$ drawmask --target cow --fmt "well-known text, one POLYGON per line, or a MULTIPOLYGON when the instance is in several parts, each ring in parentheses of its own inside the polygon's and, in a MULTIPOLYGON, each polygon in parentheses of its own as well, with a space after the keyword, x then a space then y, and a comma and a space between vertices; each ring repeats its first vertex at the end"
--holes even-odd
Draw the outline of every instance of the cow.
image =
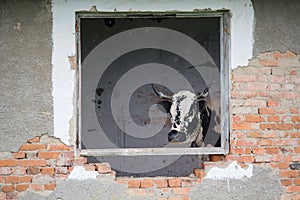
POLYGON ((189 91, 185 90, 180 91, 171 96, 166 95, 159 91, 157 91, 153 84, 151 84, 154 92, 159 98, 165 102, 167 102, 171 105, 168 106, 170 111, 171 117, 171 121, 172 125, 171 130, 168 134, 168 141, 171 143, 190 143, 192 147, 202 147, 203 139, 207 133, 210 122, 211 114, 211 109, 207 105, 207 99, 209 92, 209 87, 206 87, 203 92, 197 95, 189 91))

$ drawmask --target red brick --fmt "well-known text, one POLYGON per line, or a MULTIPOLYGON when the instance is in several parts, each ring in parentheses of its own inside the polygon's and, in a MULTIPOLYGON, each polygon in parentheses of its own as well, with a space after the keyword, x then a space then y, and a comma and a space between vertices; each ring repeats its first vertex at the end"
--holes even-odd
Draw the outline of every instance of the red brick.
POLYGON ((293 128, 293 124, 276 124, 276 129, 279 130, 292 130, 293 128))
POLYGON ((239 132, 235 132, 233 133, 235 138, 242 139, 240 138, 245 138, 245 133, 239 132))
POLYGON ((258 141, 254 139, 250 140, 251 139, 247 139, 241 140, 243 139, 237 139, 235 144, 240 147, 247 146, 257 146, 258 142, 258 141))
POLYGON ((278 95, 279 98, 288 99, 297 99, 298 97, 298 93, 294 92, 280 92, 278 95))
POLYGON ((75 166, 76 165, 83 165, 87 164, 87 158, 85 157, 78 157, 74 159, 75 166))
POLYGON ((238 160, 239 156, 240 155, 228 155, 226 156, 225 157, 226 161, 234 161, 238 160))
POLYGON ((266 59, 259 59, 258 62, 259 60, 259 64, 260 64, 267 67, 277 67, 278 65, 278 60, 266 59))
POLYGON ((32 178, 31 176, 9 176, 5 178, 5 183, 24 183, 31 182, 32 178))
POLYGON ((158 189, 159 188, 163 188, 168 187, 168 183, 166 179, 157 179, 156 178, 155 183, 158 189))
POLYGON ((254 156, 241 156, 238 158, 238 162, 251 162, 251 163, 255 161, 254 156))
POLYGON ((38 154, 38 158, 45 159, 57 159, 59 157, 60 153, 61 152, 46 152, 40 151, 38 154))
POLYGON ((141 188, 152 188, 154 185, 154 180, 152 179, 142 179, 141 182, 141 188))
POLYGON ((284 54, 284 58, 295 58, 298 56, 296 54, 290 51, 288 51, 284 54))
POLYGON ((40 173, 41 169, 38 167, 29 167, 27 170, 27 174, 30 174, 35 175, 40 173))
POLYGON ((233 116, 232 117, 232 122, 234 123, 238 123, 242 122, 242 120, 240 116, 235 115, 233 116))
POLYGON ((246 147, 245 150, 245 154, 251 154, 252 149, 250 147, 246 147))
POLYGON ((136 179, 131 179, 133 180, 128 180, 127 185, 128 183, 128 188, 139 188, 141 184, 140 180, 136 179))
POLYGON ((2 192, 6 193, 10 192, 14 192, 15 190, 15 186, 13 185, 5 185, 1 187, 2 192))
POLYGON ((300 192, 300 186, 287 186, 286 188, 286 192, 289 193, 293 193, 300 192))
POLYGON ((299 200, 300 198, 300 194, 296 194, 298 193, 294 194, 291 196, 292 200, 299 200))
POLYGON ((292 121, 295 122, 300 122, 300 116, 292 116, 292 121))
POLYGON ((262 136, 260 132, 247 132, 247 136, 251 138, 261 138, 262 136))
POLYGON ((300 147, 294 147, 294 152, 296 153, 300 153, 300 147))
POLYGON ((275 100, 268 100, 267 103, 268 108, 269 107, 274 106, 279 106, 279 101, 275 100))
POLYGON ((59 151, 70 150, 73 148, 71 147, 66 146, 68 145, 57 143, 59 144, 49 144, 48 146, 48 150, 51 151, 59 151))
POLYGON ((184 187, 173 187, 172 190, 174 194, 179 195, 187 195, 191 189, 192 188, 184 187))
POLYGON ((300 132, 293 132, 291 133, 290 134, 291 138, 300 138, 300 132))
POLYGON ((168 185, 171 187, 181 187, 181 179, 179 178, 171 178, 169 179, 168 180, 168 185))
POLYGON ((232 124, 232 129, 235 130, 253 130, 252 124, 248 123, 239 123, 237 124, 232 124))
POLYGON ((41 150, 45 150, 47 146, 45 145, 47 144, 23 144, 20 148, 21 151, 30 151, 41 150))
POLYGON ((263 130, 275 130, 276 128, 276 124, 260 124, 260 129, 263 130))
POLYGON ((255 75, 233 75, 233 81, 244 82, 256 82, 257 79, 255 75))
POLYGON ((275 146, 285 146, 294 145, 295 141, 292 139, 277 139, 279 140, 274 140, 273 143, 275 146))
POLYGON ((26 141, 29 143, 35 143, 40 142, 40 137, 35 137, 26 141))
POLYGON ((280 52, 277 51, 273 53, 273 58, 276 59, 283 58, 284 56, 284 54, 280 52))
POLYGON ((300 177, 296 178, 295 178, 293 182, 294 182, 295 185, 300 185, 300 177))
POLYGON ((264 146, 271 146, 273 143, 273 141, 269 139, 263 139, 259 141, 259 145, 264 146))
POLYGON ((0 160, 0 167, 8 167, 17 166, 18 164, 18 160, 8 159, 4 159, 6 160, 0 160))
POLYGON ((32 190, 37 191, 43 191, 44 189, 44 185, 40 184, 31 184, 30 187, 32 190))
POLYGON ((288 169, 289 168, 289 164, 291 163, 287 162, 279 162, 278 164, 277 162, 277 167, 280 169, 288 169))
POLYGON ((46 174, 53 175, 55 170, 54 169, 53 167, 49 167, 45 168, 42 168, 42 169, 41 173, 44 174, 46 174))
POLYGON ((45 184, 44 187, 45 190, 55 190, 56 186, 56 184, 55 183, 51 183, 49 184, 45 184))
POLYGON ((269 154, 275 154, 279 153, 279 148, 277 147, 270 147, 266 148, 266 153, 269 154))
POLYGON ((292 180, 290 179, 283 179, 282 178, 281 183, 283 186, 288 186, 292 184, 292 180))
POLYGON ((19 163, 20 166, 28 166, 26 167, 35 166, 45 166, 47 165, 47 161, 45 160, 20 160, 19 163))
POLYGON ((259 108, 258 111, 259 114, 266 114, 271 115, 275 114, 275 109, 271 108, 259 108))
POLYGON ((232 98, 253 98, 257 96, 257 92, 255 91, 232 91, 231 94, 232 98))
POLYGON ((22 184, 20 185, 16 185, 16 190, 20 192, 23 191, 27 190, 29 187, 29 185, 27 184, 22 184))
POLYGON ((279 174, 281 178, 298 178, 300 174, 299 173, 297 170, 281 170, 279 173, 279 174))
POLYGON ((244 148, 230 148, 230 153, 233 154, 244 154, 244 148))
POLYGON ((25 158, 26 154, 23 152, 17 152, 13 153, 13 158, 16 159, 20 159, 25 158))
POLYGON ((265 148, 253 148, 252 151, 253 154, 262 155, 265 153, 265 148))
POLYGON ((279 116, 268 116, 268 122, 279 122, 280 120, 279 116))
POLYGON ((294 124, 294 128, 298 130, 300 129, 300 123, 296 123, 298 124, 294 124))
POLYGON ((6 193, 0 192, 0 199, 2 200, 6 199, 6 193))
POLYGON ((299 109, 295 107, 292 107, 289 109, 291 114, 299 114, 299 109))
POLYGON ((247 115, 249 116, 245 116, 245 122, 264 122, 265 121, 263 117, 259 116, 253 116, 247 115))
POLYGON ((110 173, 112 171, 111 168, 111 167, 109 163, 97 163, 96 166, 96 170, 100 173, 110 173))
POLYGON ((194 168, 193 173, 194 171, 195 176, 201 179, 205 177, 205 173, 204 169, 202 169, 194 168))
POLYGON ((277 138, 277 132, 275 131, 273 132, 263 132, 262 137, 263 138, 277 138))
POLYGON ((95 171, 96 170, 95 165, 89 164, 85 164, 84 166, 85 170, 90 171, 95 171))

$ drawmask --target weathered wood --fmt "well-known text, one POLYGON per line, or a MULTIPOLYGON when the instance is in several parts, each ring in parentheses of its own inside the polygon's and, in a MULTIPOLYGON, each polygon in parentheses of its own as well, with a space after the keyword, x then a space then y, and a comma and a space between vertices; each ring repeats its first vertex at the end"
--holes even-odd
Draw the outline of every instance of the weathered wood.
POLYGON ((122 148, 114 149, 85 149, 80 151, 80 155, 83 156, 115 156, 119 155, 124 156, 134 156, 155 155, 190 155, 211 154, 224 154, 224 149, 222 148, 210 147, 205 148, 201 147, 203 148, 130 148, 120 149, 122 148))

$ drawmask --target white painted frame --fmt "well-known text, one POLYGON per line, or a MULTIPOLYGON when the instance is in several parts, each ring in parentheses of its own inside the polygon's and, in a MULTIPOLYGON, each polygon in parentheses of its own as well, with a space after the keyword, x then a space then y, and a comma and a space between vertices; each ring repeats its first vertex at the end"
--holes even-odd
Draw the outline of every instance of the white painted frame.
POLYGON ((196 12, 112 12, 84 11, 76 12, 76 18, 75 27, 76 35, 77 59, 78 67, 76 73, 76 83, 77 83, 75 99, 77 100, 76 115, 76 146, 81 156, 134 156, 157 155, 188 155, 211 154, 229 154, 229 131, 230 123, 229 106, 230 76, 230 27, 230 20, 231 16, 229 11, 224 9, 224 10, 196 12), (152 16, 156 17, 165 16, 177 18, 184 17, 220 17, 220 39, 221 37, 220 46, 220 60, 221 58, 220 67, 221 101, 221 147, 210 147, 188 148, 131 148, 101 149, 81 149, 81 136, 80 129, 81 117, 80 96, 81 98, 80 89, 81 84, 80 75, 81 71, 80 28, 80 19, 83 18, 139 18, 146 18, 152 16))

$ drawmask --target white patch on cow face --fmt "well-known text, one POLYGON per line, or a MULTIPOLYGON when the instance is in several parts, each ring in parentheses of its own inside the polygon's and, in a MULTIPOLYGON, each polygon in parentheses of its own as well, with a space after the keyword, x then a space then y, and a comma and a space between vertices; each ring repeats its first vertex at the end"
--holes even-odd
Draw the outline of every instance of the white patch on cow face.
POLYGON ((172 130, 175 130, 179 132, 184 132, 188 134, 188 129, 189 123, 193 121, 193 120, 197 115, 197 104, 196 98, 197 98, 195 94, 189 91, 181 91, 173 95, 172 99, 172 103, 170 111, 171 114, 172 130))

